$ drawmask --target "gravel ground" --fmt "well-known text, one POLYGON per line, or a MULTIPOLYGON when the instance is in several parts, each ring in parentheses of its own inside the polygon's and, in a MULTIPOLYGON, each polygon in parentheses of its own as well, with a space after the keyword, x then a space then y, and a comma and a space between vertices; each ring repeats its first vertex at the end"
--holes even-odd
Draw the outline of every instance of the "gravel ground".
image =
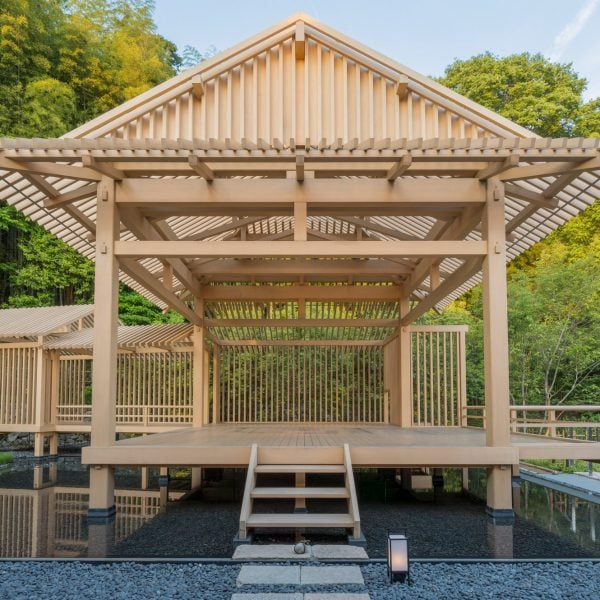
MULTIPOLYGON (((0 598, 14 600, 92 600, 146 600, 150 598, 209 600, 229 600, 233 591, 240 591, 234 584, 240 568, 238 565, 182 564, 150 564, 120 563, 106 564, 39 562, 21 562, 17 563, 0 563, 0 598)), ((596 600, 600 595, 600 563, 444 564, 413 564, 411 585, 387 583, 386 566, 380 562, 361 566, 366 586, 332 586, 327 588, 310 586, 278 586, 277 591, 323 591, 343 593, 367 591, 373 600, 401 599, 422 600, 478 600, 493 599, 596 600)), ((254 592, 275 590, 257 586, 244 586, 243 591, 254 592)))

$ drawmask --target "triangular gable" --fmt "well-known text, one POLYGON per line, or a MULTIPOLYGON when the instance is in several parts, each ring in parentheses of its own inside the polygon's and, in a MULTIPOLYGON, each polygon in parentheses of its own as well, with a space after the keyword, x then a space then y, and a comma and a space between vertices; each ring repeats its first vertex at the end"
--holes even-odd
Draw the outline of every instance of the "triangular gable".
POLYGON ((428 138, 533 137, 532 133, 435 82, 343 35, 306 15, 297 14, 118 107, 70 133, 66 137, 114 137, 128 139, 188 139, 212 140, 220 148, 258 145, 285 146, 291 143, 314 146, 367 143, 371 140, 428 138))

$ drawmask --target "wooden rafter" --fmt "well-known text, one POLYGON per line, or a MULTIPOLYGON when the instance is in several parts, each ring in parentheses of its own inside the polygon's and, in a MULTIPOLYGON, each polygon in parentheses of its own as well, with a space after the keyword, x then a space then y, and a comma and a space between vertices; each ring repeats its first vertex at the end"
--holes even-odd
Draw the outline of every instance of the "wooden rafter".
POLYGON ((146 269, 135 260, 119 260, 120 269, 142 285, 171 308, 178 312, 192 323, 197 324, 201 324, 201 318, 191 309, 173 292, 163 285, 161 281, 155 277, 146 269))
MULTIPOLYGON (((166 232, 163 225, 163 229, 156 228, 133 207, 120 210, 121 220, 125 226, 140 239, 147 240, 161 241, 173 237, 172 233, 166 232)), ((195 292, 198 290, 199 284, 183 260, 177 257, 173 257, 167 260, 177 277, 190 291, 195 292)))
POLYGON ((121 180, 126 178, 126 174, 121 170, 114 167, 111 163, 98 161, 97 159, 89 155, 82 156, 82 166, 97 172, 101 175, 109 177, 115 180, 121 180))

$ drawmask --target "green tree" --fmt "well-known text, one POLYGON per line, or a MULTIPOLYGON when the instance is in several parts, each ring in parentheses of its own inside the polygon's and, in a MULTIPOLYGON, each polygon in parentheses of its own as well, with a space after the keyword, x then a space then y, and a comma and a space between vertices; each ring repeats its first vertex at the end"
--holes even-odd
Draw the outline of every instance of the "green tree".
POLYGON ((487 52, 465 60, 456 60, 446 68, 444 76, 438 80, 448 87, 542 136, 549 137, 571 136, 580 122, 580 128, 584 127, 580 114, 583 105, 582 94, 586 86, 586 80, 578 76, 570 64, 553 63, 540 54, 523 53, 500 57, 487 52))

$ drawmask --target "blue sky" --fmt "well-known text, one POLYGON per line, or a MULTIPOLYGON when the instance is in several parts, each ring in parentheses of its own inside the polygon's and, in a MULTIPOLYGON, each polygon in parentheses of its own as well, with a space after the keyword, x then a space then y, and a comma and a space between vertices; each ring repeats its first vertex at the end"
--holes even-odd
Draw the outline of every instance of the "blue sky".
POLYGON ((369 46, 426 75, 440 75, 453 58, 466 58, 488 50, 499 55, 525 51, 538 52, 561 62, 572 62, 576 71, 588 80, 587 98, 600 96, 600 0, 320 0, 296 1, 282 0, 156 0, 156 21, 160 33, 181 47, 189 43, 204 52, 211 45, 222 51, 298 11, 303 11, 369 46))

